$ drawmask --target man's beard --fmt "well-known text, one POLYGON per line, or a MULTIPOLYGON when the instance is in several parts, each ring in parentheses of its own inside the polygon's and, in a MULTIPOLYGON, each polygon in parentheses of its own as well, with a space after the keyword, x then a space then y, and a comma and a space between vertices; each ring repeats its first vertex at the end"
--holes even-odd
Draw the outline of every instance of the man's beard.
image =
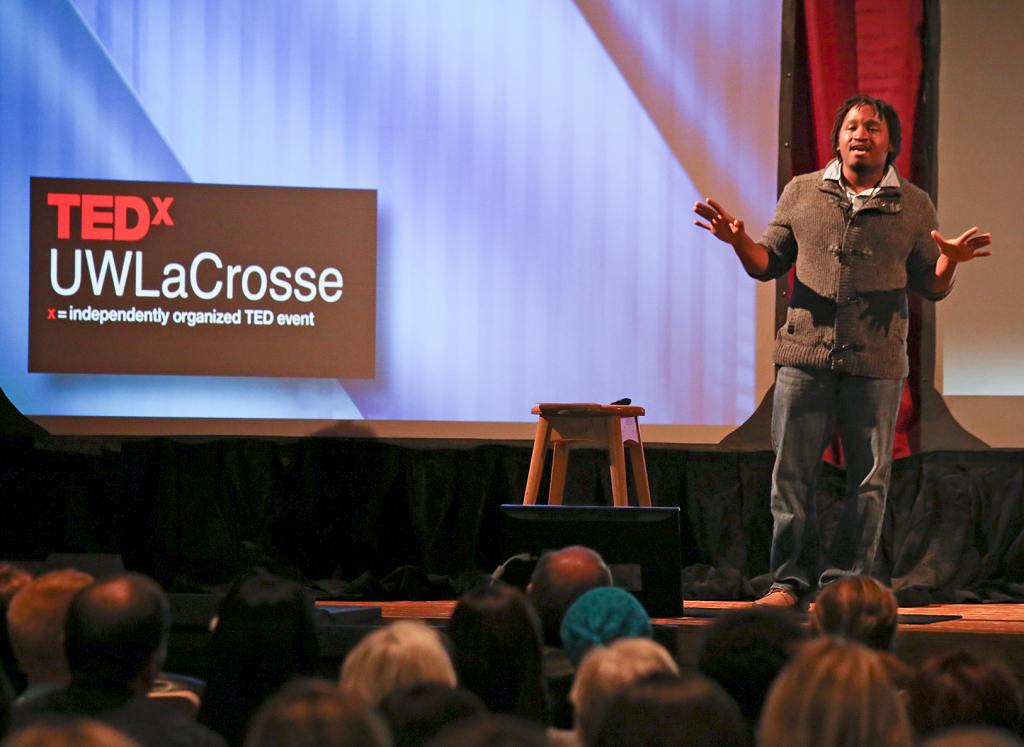
MULTIPOLYGON (((877 166, 877 165, 858 160, 854 160, 846 166, 852 171, 857 174, 861 174, 868 173, 880 167, 877 166)), ((886 164, 882 164, 881 168, 884 168, 886 164)))

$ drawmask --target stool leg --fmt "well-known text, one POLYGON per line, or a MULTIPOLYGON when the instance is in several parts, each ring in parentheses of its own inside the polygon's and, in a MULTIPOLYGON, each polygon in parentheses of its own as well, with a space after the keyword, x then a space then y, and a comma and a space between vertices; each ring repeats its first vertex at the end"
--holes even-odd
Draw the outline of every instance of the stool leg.
POLYGON ((625 457, 622 438, 620 418, 616 416, 606 417, 608 432, 608 444, 610 460, 610 470, 613 498, 614 506, 628 506, 628 498, 625 457))
POLYGON ((564 441, 555 441, 553 448, 553 455, 548 504, 553 505, 561 505, 563 501, 564 488, 566 476, 569 447, 564 441))
POLYGON ((643 448, 642 443, 631 441, 627 442, 630 452, 630 458, 632 463, 634 478, 637 490, 638 502, 640 506, 652 506, 651 501, 649 484, 643 448))
POLYGON ((547 419, 542 416, 539 419, 531 460, 524 500, 524 505, 535 505, 538 496, 546 452, 550 437, 551 425, 547 419))

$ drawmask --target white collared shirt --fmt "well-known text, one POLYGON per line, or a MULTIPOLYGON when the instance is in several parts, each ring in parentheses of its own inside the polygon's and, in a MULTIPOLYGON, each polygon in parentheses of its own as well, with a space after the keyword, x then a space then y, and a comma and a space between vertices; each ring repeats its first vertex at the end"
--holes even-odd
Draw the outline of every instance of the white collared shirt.
POLYGON ((859 193, 855 192, 852 188, 842 177, 841 164, 838 159, 834 159, 826 166, 822 179, 835 181, 843 187, 850 198, 854 212, 860 209, 883 187, 900 187, 898 174, 892 163, 888 166, 880 182, 874 187, 859 193))

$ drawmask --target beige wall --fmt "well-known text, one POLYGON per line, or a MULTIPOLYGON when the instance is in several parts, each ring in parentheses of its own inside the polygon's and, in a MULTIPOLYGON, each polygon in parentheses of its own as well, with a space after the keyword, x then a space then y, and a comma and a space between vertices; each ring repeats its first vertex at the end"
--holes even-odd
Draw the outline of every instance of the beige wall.
POLYGON ((942 0, 939 144, 939 220, 943 236, 952 237, 975 225, 993 234, 993 256, 961 267, 953 294, 937 306, 940 362, 935 377, 954 415, 973 433, 995 447, 1024 447, 1024 336, 1024 186, 1024 0, 942 0))

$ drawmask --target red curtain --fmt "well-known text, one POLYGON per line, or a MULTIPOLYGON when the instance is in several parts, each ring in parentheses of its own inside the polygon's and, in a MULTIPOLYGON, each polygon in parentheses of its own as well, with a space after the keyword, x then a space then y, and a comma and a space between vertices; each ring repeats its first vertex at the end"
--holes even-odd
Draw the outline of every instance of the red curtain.
MULTIPOLYGON (((910 179, 917 105, 923 69, 924 0, 803 0, 797 13, 795 74, 792 147, 794 175, 823 168, 832 157, 830 133, 835 113, 844 100, 855 93, 865 93, 885 100, 894 106, 901 119, 903 142, 896 164, 901 174, 910 179)), ((894 457, 899 458, 912 453, 908 432, 918 420, 916 380, 912 373, 904 390, 894 445, 894 457)), ((909 345, 912 372, 919 371, 919 325, 912 325, 909 345)), ((842 459, 838 438, 834 439, 824 458, 837 463, 842 459)))

